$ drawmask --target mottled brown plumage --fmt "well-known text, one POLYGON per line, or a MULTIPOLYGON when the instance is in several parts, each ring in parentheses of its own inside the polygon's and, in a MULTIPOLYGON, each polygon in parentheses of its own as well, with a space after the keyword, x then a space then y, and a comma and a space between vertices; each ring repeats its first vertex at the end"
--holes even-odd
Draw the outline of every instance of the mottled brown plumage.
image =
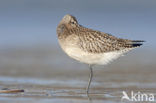
POLYGON ((91 81, 92 81, 92 77, 93 73, 92 69, 92 65, 96 64, 103 65, 107 64, 113 60, 117 59, 119 57, 130 50, 131 50, 134 48, 138 47, 143 44, 141 43, 144 41, 136 40, 131 40, 118 38, 109 34, 94 30, 84 27, 78 24, 78 22, 74 16, 69 15, 65 15, 58 25, 57 30, 58 40, 62 49, 64 50, 66 54, 72 58, 84 63, 89 64, 90 70, 90 77, 87 88, 86 89, 88 94, 91 81))
POLYGON ((115 51, 123 50, 129 48, 134 48, 139 46, 143 44, 139 43, 143 41, 134 42, 136 41, 131 40, 118 38, 109 34, 94 30, 90 29, 89 29, 78 24, 78 23, 75 17, 70 15, 66 15, 66 18, 63 19, 58 26, 57 30, 58 38, 63 39, 61 40, 65 39, 64 40, 70 37, 74 39, 73 37, 76 37, 77 39, 77 41, 75 41, 80 48, 86 52, 95 53, 101 53, 115 51), (63 20, 67 19, 66 22, 63 20), (72 37, 71 35, 76 35, 72 37))

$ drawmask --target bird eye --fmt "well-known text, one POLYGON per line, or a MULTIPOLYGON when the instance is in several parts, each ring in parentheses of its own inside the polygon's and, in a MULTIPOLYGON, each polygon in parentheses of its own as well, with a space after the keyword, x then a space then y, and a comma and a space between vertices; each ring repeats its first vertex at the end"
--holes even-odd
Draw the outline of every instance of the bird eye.
POLYGON ((71 22, 71 24, 75 24, 75 22, 71 22))

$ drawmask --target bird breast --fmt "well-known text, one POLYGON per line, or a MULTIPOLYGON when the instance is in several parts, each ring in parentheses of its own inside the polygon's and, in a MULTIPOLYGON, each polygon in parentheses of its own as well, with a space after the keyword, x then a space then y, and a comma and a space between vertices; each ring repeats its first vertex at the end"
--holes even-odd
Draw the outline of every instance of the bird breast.
POLYGON ((75 35, 71 35, 69 36, 65 39, 59 40, 59 42, 61 46, 61 47, 65 52, 67 55, 74 59, 79 61, 83 63, 90 64, 94 64, 103 65, 107 64, 112 61, 116 59, 128 51, 130 50, 125 50, 117 51, 102 53, 92 53, 85 51, 79 47, 77 43, 78 43, 78 37, 75 35))

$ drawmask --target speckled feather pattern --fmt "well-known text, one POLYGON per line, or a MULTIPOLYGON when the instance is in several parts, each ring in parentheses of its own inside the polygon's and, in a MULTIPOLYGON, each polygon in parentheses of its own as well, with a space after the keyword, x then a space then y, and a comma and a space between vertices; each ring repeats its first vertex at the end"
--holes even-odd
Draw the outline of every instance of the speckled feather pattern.
POLYGON ((63 18, 60 22, 57 28, 57 31, 58 39, 62 49, 71 57, 81 62, 89 64, 106 64, 115 59, 119 57, 130 50, 131 50, 134 48, 138 47, 143 44, 141 43, 144 41, 136 40, 137 41, 131 40, 118 38, 109 34, 105 33, 95 30, 84 27, 78 24, 78 22, 75 17, 74 17, 70 15, 67 15, 63 17, 63 18))
POLYGON ((57 30, 57 34, 59 43, 64 52, 70 57, 74 59, 83 63, 89 64, 90 72, 90 76, 86 90, 87 95, 88 95, 90 86, 92 80, 93 74, 92 66, 95 65, 105 65, 118 58, 134 48, 138 47, 143 44, 141 43, 144 41, 138 40, 131 40, 118 38, 109 34, 95 30, 84 27, 80 25, 75 17, 71 15, 65 15, 62 19, 58 25, 57 30))
POLYGON ((82 27, 78 27, 77 30, 75 29, 73 33, 73 34, 77 35, 78 35, 78 37, 79 37, 79 41, 78 43, 80 48, 87 52, 96 53, 102 53, 106 52, 117 51, 122 50, 127 48, 131 48, 131 45, 127 44, 129 43, 129 40, 127 40, 119 39, 109 34, 104 33, 90 29, 85 28, 81 26, 82 27), (77 34, 76 31, 78 31, 80 32, 77 34))
POLYGON ((124 39, 118 38, 109 34, 94 30, 90 29, 89 29, 78 24, 76 19, 74 16, 73 19, 74 20, 76 21, 76 24, 74 24, 74 27, 70 27, 68 23, 67 25, 63 24, 59 25, 57 31, 59 39, 60 38, 61 38, 65 39, 69 37, 73 38, 72 37, 68 35, 76 35, 79 40, 77 41, 77 45, 83 50, 87 52, 96 53, 102 53, 106 52, 115 51, 123 50, 129 48, 134 48, 133 41, 131 40, 124 39))

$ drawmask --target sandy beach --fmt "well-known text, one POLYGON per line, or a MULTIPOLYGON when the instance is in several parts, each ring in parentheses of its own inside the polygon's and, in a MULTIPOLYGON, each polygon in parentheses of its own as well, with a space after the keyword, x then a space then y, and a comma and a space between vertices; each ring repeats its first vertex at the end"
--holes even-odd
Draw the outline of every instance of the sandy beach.
POLYGON ((13 89, 24 89, 25 92, 21 93, 0 93, 0 103, 28 103, 26 102, 34 103, 38 102, 39 103, 56 103, 54 102, 61 103, 61 102, 68 103, 79 103, 77 102, 84 103, 88 103, 92 101, 94 103, 104 103, 102 102, 111 103, 118 103, 122 102, 121 97, 123 96, 122 92, 125 91, 129 94, 133 91, 137 93, 139 91, 143 93, 156 93, 156 77, 155 73, 156 73, 154 56, 153 53, 155 52, 150 50, 151 54, 146 55, 146 51, 139 53, 139 51, 143 49, 141 47, 140 50, 133 51, 125 56, 121 57, 119 60, 115 61, 110 65, 104 66, 94 66, 94 75, 89 97, 86 95, 85 90, 88 81, 89 73, 88 66, 71 59, 62 52, 60 48, 56 47, 50 47, 46 46, 42 47, 36 46, 37 47, 21 48, 13 48, 1 49, 0 56, 0 89, 6 88, 13 89))

